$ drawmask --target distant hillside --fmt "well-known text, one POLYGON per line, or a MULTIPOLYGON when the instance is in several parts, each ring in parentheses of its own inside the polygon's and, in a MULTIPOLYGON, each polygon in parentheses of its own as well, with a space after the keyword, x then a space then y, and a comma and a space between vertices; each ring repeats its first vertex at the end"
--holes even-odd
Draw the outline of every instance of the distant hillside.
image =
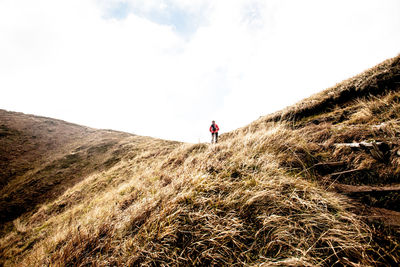
POLYGON ((104 130, 96 130, 56 120, 4 111, 0 112, 1 193, 0 197, 3 231, 0 241, 0 265, 13 266, 74 265, 126 266, 149 265, 199 265, 331 266, 336 265, 362 266, 379 265, 394 266, 400 263, 400 131, 400 57, 396 57, 286 109, 261 118, 247 126, 223 135, 219 144, 184 144, 104 130))
POLYGON ((0 110, 0 223, 5 224, 17 218, 26 212, 34 210, 44 202, 55 199, 66 190, 90 174, 103 171, 109 169, 120 160, 120 156, 123 152, 125 143, 140 142, 151 142, 151 138, 135 136, 125 133, 109 130, 97 130, 58 120, 19 113, 0 110))

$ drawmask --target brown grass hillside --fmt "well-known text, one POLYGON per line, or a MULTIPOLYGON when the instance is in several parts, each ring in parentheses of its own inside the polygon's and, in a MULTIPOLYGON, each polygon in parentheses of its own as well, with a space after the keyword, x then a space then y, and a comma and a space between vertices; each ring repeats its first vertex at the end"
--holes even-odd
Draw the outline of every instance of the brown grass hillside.
POLYGON ((0 224, 9 227, 12 220, 27 212, 35 210, 44 202, 55 199, 66 190, 90 174, 106 170, 110 168, 120 160, 120 155, 127 151, 125 143, 149 141, 153 139, 110 130, 97 130, 53 119, 0 110, 0 224))
POLYGON ((399 149, 400 95, 400 58, 396 57, 285 110, 262 118, 247 126, 222 136, 220 144, 183 144, 109 131, 95 130, 49 119, 2 111, 0 119, 2 129, 0 133, 2 174, 1 209, 9 214, 2 219, 5 225, 0 241, 0 264, 7 266, 67 266, 98 265, 102 266, 173 265, 210 265, 321 266, 344 265, 356 266, 395 265, 400 264, 399 227, 399 190, 400 154, 399 149), (47 120, 58 123, 50 126, 47 120))

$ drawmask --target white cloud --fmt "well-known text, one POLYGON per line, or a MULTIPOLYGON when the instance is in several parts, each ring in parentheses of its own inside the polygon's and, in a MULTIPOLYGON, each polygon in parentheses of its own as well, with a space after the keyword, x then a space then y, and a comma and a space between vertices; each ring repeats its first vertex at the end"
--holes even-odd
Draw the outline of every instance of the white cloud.
POLYGON ((400 52, 400 2, 395 0, 347 1, 257 1, 220 1, 148 0, 144 1, 118 0, 109 1, 3 0, 0 4, 0 108, 54 117, 95 127, 116 129, 146 135, 192 142, 208 141, 208 123, 214 118, 224 131, 243 126, 262 115, 275 111, 336 83, 400 52), (119 10, 112 19, 113 6, 120 5, 127 10, 122 18, 119 10), (186 23, 188 27, 180 27, 178 23, 186 23))

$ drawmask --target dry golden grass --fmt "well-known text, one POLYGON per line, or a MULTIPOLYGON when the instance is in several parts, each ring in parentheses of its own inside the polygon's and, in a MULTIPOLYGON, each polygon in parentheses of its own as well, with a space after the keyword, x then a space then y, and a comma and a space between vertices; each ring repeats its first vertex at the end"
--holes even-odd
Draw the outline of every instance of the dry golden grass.
POLYGON ((399 164, 396 154, 400 114, 399 72, 399 58, 394 58, 300 104, 275 115, 262 118, 246 127, 221 136, 221 141, 218 145, 200 144, 183 144, 143 137, 115 134, 104 138, 104 133, 96 132, 63 148, 59 155, 64 157, 66 152, 81 148, 83 154, 80 162, 98 163, 103 166, 111 159, 112 165, 82 172, 75 181, 53 198, 42 202, 31 212, 17 218, 0 240, 0 264, 7 266, 76 266, 199 265, 328 266, 336 265, 365 266, 400 263, 398 240, 383 235, 384 231, 368 224, 354 212, 354 207, 348 198, 328 190, 325 180, 330 174, 352 169, 359 171, 334 178, 338 181, 353 184, 374 184, 398 182, 399 164), (379 158, 368 151, 357 151, 336 147, 336 143, 372 140, 388 142, 393 146, 388 157, 379 158), (104 139, 115 141, 112 145, 104 147, 104 139))
POLYGON ((31 217, 15 222, 15 230, 4 237, 1 244, 7 264, 20 264, 24 266, 53 265, 83 265, 87 264, 110 265, 153 265, 264 264, 297 265, 372 264, 373 260, 368 254, 371 236, 367 226, 349 211, 345 200, 337 195, 327 192, 314 183, 290 175, 280 167, 275 155, 268 151, 272 142, 289 138, 284 124, 277 124, 264 131, 240 134, 215 146, 203 144, 180 146, 171 152, 161 143, 154 142, 152 148, 144 149, 133 158, 124 159, 107 171, 91 175, 68 190, 56 200, 42 207, 31 217), (61 204, 67 208, 57 209, 61 204))

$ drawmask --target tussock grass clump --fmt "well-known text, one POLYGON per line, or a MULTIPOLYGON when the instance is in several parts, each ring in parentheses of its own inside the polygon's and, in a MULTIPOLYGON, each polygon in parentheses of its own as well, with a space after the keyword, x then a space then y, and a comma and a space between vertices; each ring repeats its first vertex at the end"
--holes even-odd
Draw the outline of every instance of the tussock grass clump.
POLYGON ((365 263, 369 261, 363 244, 368 243, 368 234, 359 230, 363 225, 344 210, 342 203, 310 191, 310 185, 300 185, 295 181, 281 177, 277 177, 269 180, 258 179, 253 182, 245 181, 234 183, 215 180, 210 184, 197 187, 189 194, 175 200, 141 227, 140 231, 136 236, 140 240, 125 248, 125 253, 139 255, 134 259, 129 260, 129 264, 151 264, 205 265, 214 264, 266 264, 290 262, 312 265, 316 264, 329 265, 336 263, 349 264, 355 261, 365 263), (360 259, 360 253, 366 257, 360 259), (282 186, 277 190, 276 184, 282 186))

